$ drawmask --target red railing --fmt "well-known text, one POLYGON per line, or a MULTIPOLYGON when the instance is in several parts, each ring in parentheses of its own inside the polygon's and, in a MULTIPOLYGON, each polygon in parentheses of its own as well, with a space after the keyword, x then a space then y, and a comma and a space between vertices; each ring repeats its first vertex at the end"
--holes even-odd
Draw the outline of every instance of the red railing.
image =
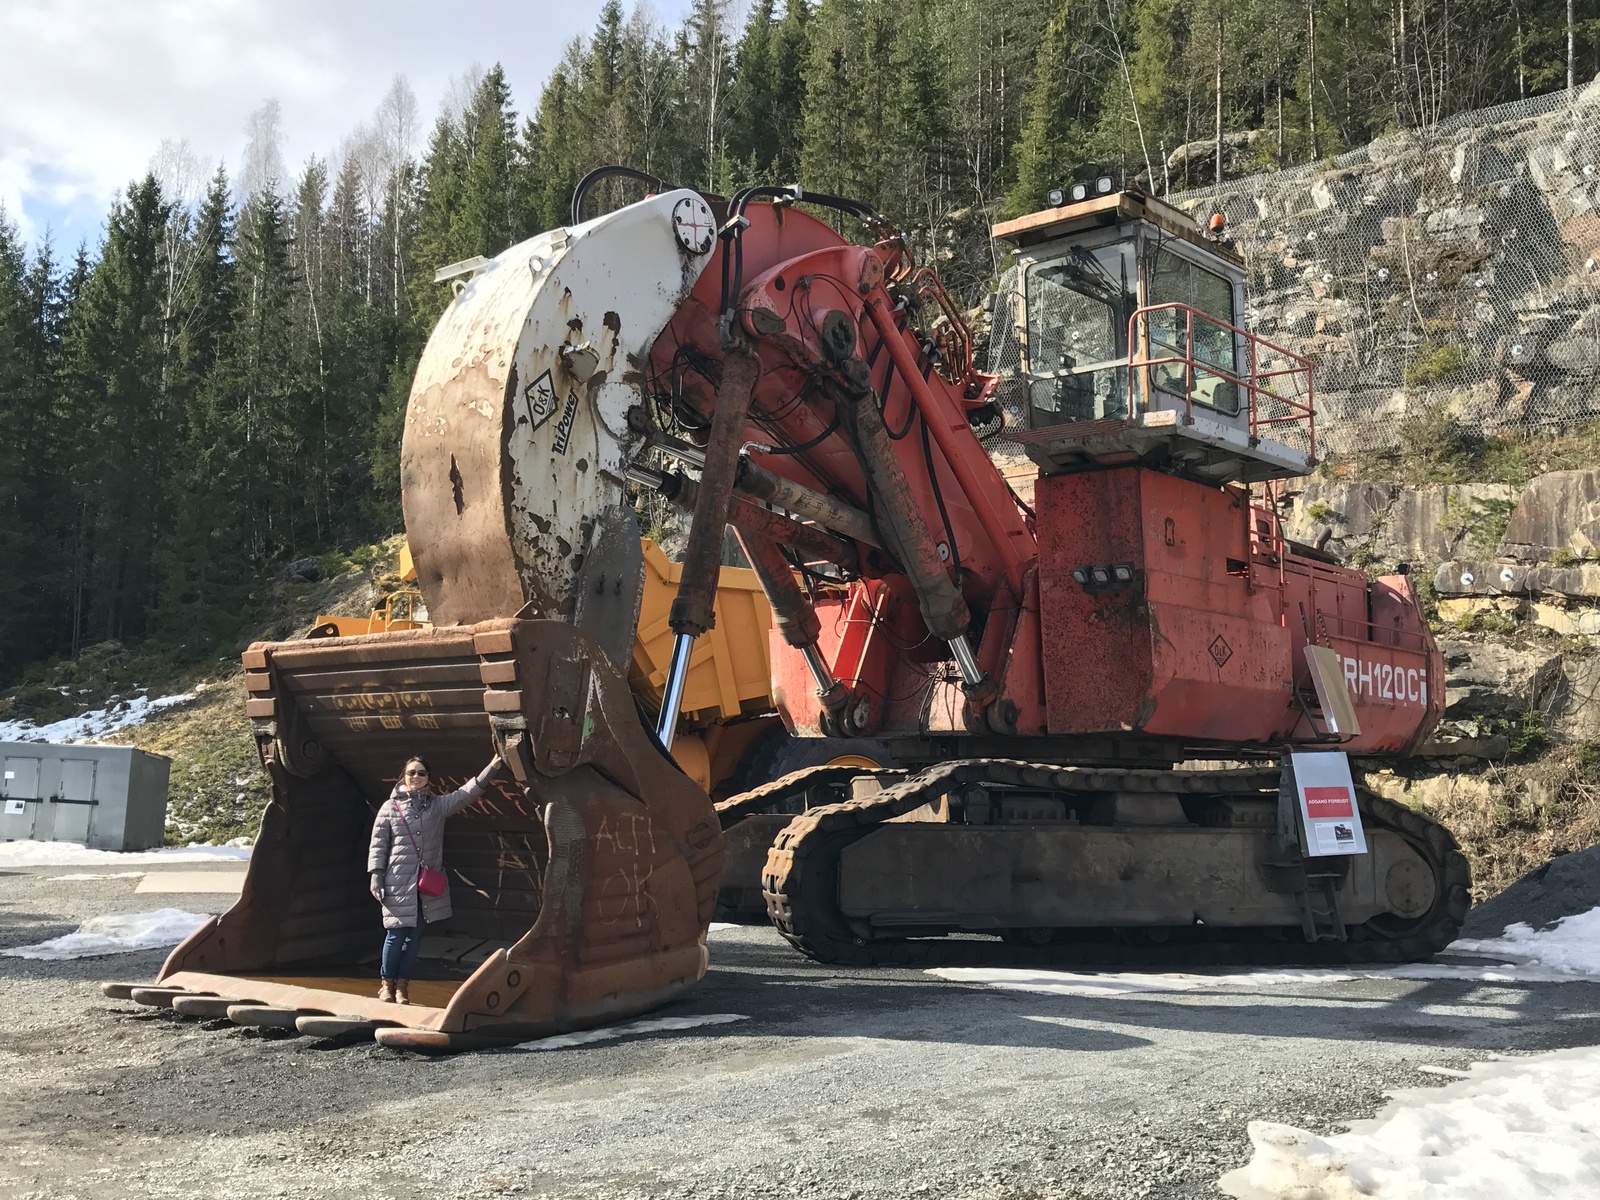
POLYGON ((1250 437, 1263 437, 1262 431, 1285 425, 1303 425, 1307 451, 1315 458, 1314 383, 1311 361, 1181 302, 1172 302, 1139 308, 1129 318, 1129 415, 1141 412, 1140 391, 1156 387, 1144 369, 1168 365, 1184 368, 1183 397, 1185 422, 1192 422, 1196 375, 1209 376, 1236 387, 1248 412, 1250 437), (1227 333, 1235 371, 1240 353, 1246 358, 1242 375, 1195 356, 1196 323, 1227 333), (1165 347, 1173 353, 1154 357, 1148 322, 1152 314, 1169 311, 1183 314, 1182 346, 1165 347), (1271 361, 1263 365, 1263 357, 1278 356, 1284 365, 1271 361), (1263 400, 1267 403, 1267 415, 1262 414, 1263 400))

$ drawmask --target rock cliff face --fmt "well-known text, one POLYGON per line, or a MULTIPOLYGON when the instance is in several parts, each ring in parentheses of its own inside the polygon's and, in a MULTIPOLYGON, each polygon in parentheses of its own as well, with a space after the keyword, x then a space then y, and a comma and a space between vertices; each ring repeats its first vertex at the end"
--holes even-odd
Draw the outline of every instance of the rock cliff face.
POLYGON ((1503 759, 1519 726, 1536 719, 1542 738, 1573 745, 1600 740, 1600 657, 1591 650, 1590 637, 1600 632, 1600 564, 1583 559, 1600 553, 1600 470, 1550 472, 1519 489, 1497 484, 1404 484, 1307 479, 1294 497, 1284 528, 1292 539, 1323 546, 1350 563, 1388 568, 1402 562, 1433 582, 1446 667, 1446 721, 1425 754, 1503 759))
POLYGON ((1571 427, 1600 416, 1600 83, 1572 96, 1553 96, 1470 114, 1440 126, 1395 135, 1338 158, 1331 167, 1250 176, 1172 198, 1202 218, 1220 211, 1251 269, 1249 322, 1257 332, 1317 361, 1319 442, 1341 454, 1392 446, 1403 422, 1423 411, 1445 409, 1475 429, 1524 431, 1571 427))
POLYGON ((1489 895, 1550 856, 1586 847, 1600 837, 1600 601, 1600 469, 1548 471, 1521 487, 1481 483, 1415 485, 1319 477, 1300 481, 1286 498, 1285 531, 1290 538, 1329 549, 1346 562, 1385 572, 1404 562, 1431 584, 1437 637, 1445 660, 1446 713, 1441 725, 1416 758, 1400 763, 1364 763, 1368 784, 1391 799, 1426 808, 1452 827, 1472 860, 1480 896, 1489 895))

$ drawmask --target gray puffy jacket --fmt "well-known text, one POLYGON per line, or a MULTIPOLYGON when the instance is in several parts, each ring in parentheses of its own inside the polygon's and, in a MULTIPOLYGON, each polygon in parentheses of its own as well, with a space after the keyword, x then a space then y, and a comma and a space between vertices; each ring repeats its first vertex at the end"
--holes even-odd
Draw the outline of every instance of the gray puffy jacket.
MULTIPOLYGON (((427 787, 412 790, 397 784, 375 818, 369 850, 368 871, 383 874, 383 925, 392 930, 419 926, 417 849, 430 869, 443 871, 444 822, 453 814, 482 795, 499 764, 493 764, 460 789, 440 796, 427 787)), ((432 923, 452 916, 449 887, 439 896, 421 896, 423 921, 432 923)))

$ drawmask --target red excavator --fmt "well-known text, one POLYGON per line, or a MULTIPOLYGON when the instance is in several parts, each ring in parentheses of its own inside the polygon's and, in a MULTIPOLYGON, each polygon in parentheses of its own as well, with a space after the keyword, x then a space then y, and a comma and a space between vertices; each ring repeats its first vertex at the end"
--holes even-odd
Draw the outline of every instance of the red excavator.
POLYGON ((1311 364, 1246 330, 1242 261, 1180 210, 1105 179, 1079 184, 1077 197, 994 229, 1015 250, 1021 369, 1000 379, 978 371, 969 330, 933 270, 915 263, 905 238, 865 204, 792 186, 748 188, 728 200, 674 187, 585 222, 581 206, 606 167, 579 185, 571 226, 442 271, 457 292, 422 357, 408 410, 402 458, 405 525, 434 629, 252 647, 246 658, 250 711, 274 790, 240 904, 174 950, 156 986, 107 989, 185 1012, 441 1051, 595 1024, 659 1004, 700 978, 718 890, 732 910, 756 903, 802 953, 839 963, 1351 961, 1425 958, 1451 940, 1468 906, 1468 869, 1447 830, 1358 786, 1344 756, 1406 756, 1442 714, 1442 663, 1405 572, 1374 579, 1283 537, 1276 488, 1316 466, 1311 364), (889 748, 897 768, 821 765, 715 805, 669 756, 681 690, 700 639, 716 639, 715 596, 727 527, 734 530, 774 610, 773 697, 792 735, 870 739, 889 748), (423 944, 436 976, 409 1010, 372 1001, 361 962, 376 950, 378 911, 365 893, 364 835, 405 754, 426 753, 447 783, 474 770, 492 741, 511 766, 491 798, 451 823, 446 852, 458 915, 423 944), (625 677, 638 614, 640 489, 692 513, 671 625, 676 641, 659 714, 638 709, 625 677))

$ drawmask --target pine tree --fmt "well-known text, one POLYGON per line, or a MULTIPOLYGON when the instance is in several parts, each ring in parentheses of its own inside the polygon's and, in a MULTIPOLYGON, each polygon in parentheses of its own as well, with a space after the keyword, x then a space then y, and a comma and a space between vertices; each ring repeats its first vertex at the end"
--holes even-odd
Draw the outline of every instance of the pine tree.
POLYGON ((71 482, 64 487, 74 509, 72 594, 74 654, 79 643, 144 634, 152 590, 151 557, 159 533, 164 480, 157 465, 165 461, 162 390, 164 372, 161 245, 170 210, 153 175, 148 175, 114 206, 99 259, 93 266, 72 309, 64 341, 59 414, 70 428, 71 482))
POLYGON ((859 41, 861 0, 822 0, 811 21, 806 93, 803 108, 801 166, 806 187, 867 200, 875 153, 867 143, 867 123, 863 96, 872 85, 865 70, 859 41))
POLYGON ((0 427, 7 432, 0 440, 0 560, 17 566, 7 574, 0 607, 0 673, 26 662, 47 631, 48 598, 40 583, 50 573, 48 523, 44 506, 52 481, 43 472, 42 436, 47 428, 49 351, 59 290, 47 242, 42 246, 30 270, 17 228, 0 207, 0 427))
POLYGON ((419 348, 450 298, 448 287, 433 283, 434 271, 455 260, 454 217, 460 206, 468 158, 467 149, 460 124, 446 113, 436 122, 421 168, 422 197, 413 249, 413 265, 408 286, 413 329, 419 348))
POLYGON ((230 253, 234 227, 229 179, 219 166, 195 220, 193 314, 177 350, 186 408, 176 468, 168 482, 169 528, 154 557, 160 583, 153 624, 158 633, 193 652, 208 651, 231 637, 242 623, 252 567, 239 504, 242 433, 238 412, 228 405, 218 385, 223 377, 218 368, 229 341, 235 301, 235 266, 230 253))
POLYGON ((1043 206, 1049 190, 1070 181, 1092 159, 1088 151, 1090 132, 1097 115, 1100 74, 1089 31, 1091 22, 1082 11, 1084 0, 1065 0, 1051 19, 1040 44, 1034 74, 1028 91, 1027 114, 1016 150, 1016 181, 1007 202, 1012 212, 1027 212, 1043 206))
POLYGON ((498 64, 485 75, 473 99, 464 127, 465 166, 456 212, 450 224, 450 248, 454 261, 477 255, 494 256, 515 242, 523 226, 520 197, 516 193, 515 152, 515 115, 502 69, 498 64))

